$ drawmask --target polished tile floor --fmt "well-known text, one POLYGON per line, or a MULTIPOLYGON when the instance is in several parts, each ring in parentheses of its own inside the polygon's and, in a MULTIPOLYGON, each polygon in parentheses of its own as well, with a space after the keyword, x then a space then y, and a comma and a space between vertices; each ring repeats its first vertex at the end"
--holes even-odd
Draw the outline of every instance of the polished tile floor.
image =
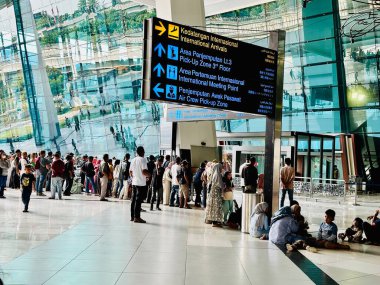
MULTIPOLYGON (((0 200, 0 276, 6 284, 73 284, 77 285, 138 284, 172 285, 183 284, 229 284, 282 284, 315 284, 283 252, 269 242, 255 239, 246 234, 227 229, 214 228, 203 223, 204 214, 203 210, 186 210, 175 208, 164 207, 162 212, 148 210, 148 203, 142 206, 149 211, 141 214, 148 224, 136 224, 129 221, 130 202, 115 200, 108 202, 100 202, 97 198, 79 195, 72 196, 63 201, 33 197, 30 206, 30 213, 22 213, 22 205, 19 192, 6 190, 7 199, 0 200)), ((380 270, 379 261, 380 247, 354 244, 352 251, 341 251, 321 250, 315 254, 303 251, 302 253, 337 282, 341 284, 380 284, 380 270)), ((336 221, 341 231, 349 225, 355 216, 365 217, 375 211, 376 207, 366 206, 335 205, 331 203, 316 203, 299 199, 303 213, 311 225, 311 230, 316 231, 323 216, 323 211, 328 208, 334 208, 337 213, 336 221)))

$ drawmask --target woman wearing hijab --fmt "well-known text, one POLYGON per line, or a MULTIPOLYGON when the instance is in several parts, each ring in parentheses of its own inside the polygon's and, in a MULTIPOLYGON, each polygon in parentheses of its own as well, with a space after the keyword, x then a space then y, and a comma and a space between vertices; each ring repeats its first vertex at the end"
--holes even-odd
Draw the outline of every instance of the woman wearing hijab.
POLYGON ((163 180, 163 205, 169 205, 171 188, 171 184, 172 178, 170 172, 172 165, 173 167, 174 162, 170 162, 166 168, 165 169, 162 180, 163 180))
POLYGON ((268 220, 267 212, 269 208, 268 204, 265 202, 263 202, 256 205, 254 210, 251 215, 250 224, 250 235, 253 237, 259 238, 263 240, 268 238, 269 230, 269 218, 268 220))
POLYGON ((291 207, 286 206, 279 209, 273 216, 271 221, 271 225, 269 235, 269 239, 272 243, 277 244, 284 245, 288 243, 292 244, 298 240, 302 240, 305 238, 298 235, 297 234, 299 227, 298 223, 295 218, 299 214, 301 209, 299 205, 294 205, 291 207))
POLYGON ((212 169, 211 182, 211 186, 210 193, 208 198, 206 212, 206 216, 205 221, 211 221, 213 227, 221 227, 224 219, 223 206, 223 185, 224 187, 222 176, 222 164, 216 163, 212 169))

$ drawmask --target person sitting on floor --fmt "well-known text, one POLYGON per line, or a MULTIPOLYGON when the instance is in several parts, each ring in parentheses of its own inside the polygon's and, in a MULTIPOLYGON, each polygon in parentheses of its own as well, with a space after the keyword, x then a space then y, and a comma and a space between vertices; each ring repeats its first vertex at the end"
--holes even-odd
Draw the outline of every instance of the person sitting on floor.
POLYGON ((340 233, 338 236, 343 242, 347 236, 349 242, 360 242, 362 241, 363 229, 363 221, 362 219, 357 217, 353 221, 352 226, 346 229, 345 233, 340 233))
POLYGON ((363 227, 367 240, 366 244, 380 244, 380 219, 378 218, 379 212, 380 214, 380 209, 378 209, 373 216, 369 216, 367 219, 371 223, 365 222, 363 223, 363 227))
MULTIPOLYGON (((308 237, 308 238, 312 236, 308 233, 309 226, 308 223, 305 219, 304 216, 300 213, 297 215, 293 215, 297 222, 298 222, 299 228, 297 234, 301 236, 308 237)), ((294 200, 291 201, 290 206, 296 205, 300 206, 299 205, 298 201, 294 200)))
POLYGON ((321 223, 320 228, 318 233, 318 237, 315 245, 317 248, 338 249, 350 249, 350 246, 348 245, 341 244, 337 243, 337 233, 338 229, 335 223, 333 223, 333 222, 335 218, 335 211, 331 209, 328 209, 325 213, 324 222, 321 223))
POLYGON ((251 215, 250 224, 250 234, 252 237, 261 238, 259 239, 264 240, 268 239, 269 229, 269 220, 267 214, 269 207, 268 203, 264 202, 263 202, 256 205, 254 210, 251 215))
POLYGON ((284 245, 288 243, 292 244, 293 243, 298 240, 302 240, 305 239, 301 236, 297 235, 299 228, 297 221, 293 218, 293 213, 299 213, 301 208, 297 205, 293 205, 292 207, 286 206, 281 208, 276 212, 272 218, 271 223, 269 234, 269 239, 272 243, 280 245, 284 245))

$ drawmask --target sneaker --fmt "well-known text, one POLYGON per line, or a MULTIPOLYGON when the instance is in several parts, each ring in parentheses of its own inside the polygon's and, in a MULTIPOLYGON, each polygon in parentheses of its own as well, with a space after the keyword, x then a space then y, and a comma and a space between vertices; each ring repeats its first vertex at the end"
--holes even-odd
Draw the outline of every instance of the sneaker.
POLYGON ((157 206, 156 210, 161 211, 162 211, 162 209, 158 207, 157 206))
POLYGON ((0 196, 0 199, 5 199, 7 197, 3 196, 0 196))
POLYGON ((50 197, 47 199, 54 199, 56 198, 50 197))
POLYGON ((294 249, 292 245, 290 244, 286 244, 286 247, 287 251, 292 252, 294 249))
POLYGON ((47 196, 43 193, 40 193, 39 196, 47 196))
POLYGON ((146 221, 140 218, 135 218, 134 221, 134 223, 146 223, 146 221))
POLYGON ((28 210, 26 209, 24 209, 23 212, 28 212, 28 210))
POLYGON ((306 250, 313 253, 317 253, 319 251, 314 247, 308 246, 307 245, 306 250))
POLYGON ((105 198, 101 198, 103 199, 100 199, 100 201, 107 201, 109 200, 105 198))

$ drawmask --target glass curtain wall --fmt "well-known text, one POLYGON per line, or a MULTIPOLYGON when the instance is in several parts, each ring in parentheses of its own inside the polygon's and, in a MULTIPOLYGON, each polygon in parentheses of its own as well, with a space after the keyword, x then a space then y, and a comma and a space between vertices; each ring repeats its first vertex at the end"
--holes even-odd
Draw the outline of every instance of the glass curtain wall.
MULTIPOLYGON (((1 148, 11 150, 17 148, 32 150, 43 148, 81 153, 101 154, 107 152, 116 155, 121 155, 128 151, 132 152, 136 145, 144 145, 148 153, 158 153, 159 137, 160 107, 156 104, 141 101, 143 20, 155 15, 155 8, 131 1, 121 0, 21 0, 30 2, 43 60, 46 70, 50 89, 59 122, 60 136, 47 139, 40 147, 33 136, 32 119, 29 114, 26 90, 29 82, 24 79, 18 44, 14 7, 5 7, 0 12, 0 106, 0 140, 1 148)), ((32 53, 34 47, 26 45, 26 49, 32 53)), ((34 77, 35 84, 40 79, 34 77)))
MULTIPOLYGON (((209 17, 207 23, 210 31, 226 34, 237 39, 268 47, 268 31, 278 29, 286 29, 286 47, 283 104, 283 131, 298 131, 320 133, 334 133, 341 132, 340 103, 338 84, 338 70, 336 52, 336 41, 338 30, 335 26, 332 0, 310 1, 304 9, 302 0, 281 0, 209 17)), ((231 123, 231 132, 238 132, 245 131, 252 132, 265 130, 265 119, 253 119, 251 120, 243 120, 231 123)), ((222 123, 217 123, 218 130, 222 130, 222 123)))

